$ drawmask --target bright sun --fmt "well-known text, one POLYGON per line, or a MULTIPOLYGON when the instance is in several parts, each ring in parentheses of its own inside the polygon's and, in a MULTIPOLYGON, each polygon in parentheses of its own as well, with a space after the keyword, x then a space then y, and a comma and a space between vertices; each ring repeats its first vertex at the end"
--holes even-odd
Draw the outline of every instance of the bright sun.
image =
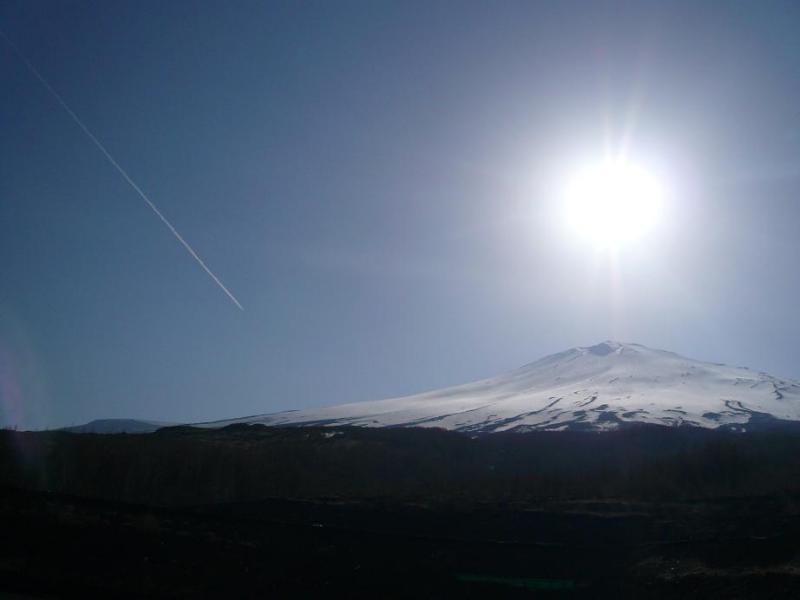
POLYGON ((567 184, 565 203, 567 219, 571 227, 582 237, 604 246, 614 246, 641 238, 653 227, 657 219, 662 200, 662 189, 658 180, 646 170, 622 161, 610 161, 577 172, 567 184))

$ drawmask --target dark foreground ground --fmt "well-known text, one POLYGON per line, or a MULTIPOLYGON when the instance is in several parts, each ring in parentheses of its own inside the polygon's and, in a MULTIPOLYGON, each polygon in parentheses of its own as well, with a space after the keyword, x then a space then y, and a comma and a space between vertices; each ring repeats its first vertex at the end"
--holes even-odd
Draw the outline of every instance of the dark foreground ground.
POLYGON ((537 437, 482 440, 438 432, 342 432, 240 428, 221 432, 170 431, 144 436, 95 436, 67 434, 3 434, 0 500, 0 593, 24 597, 145 597, 162 598, 295 596, 601 598, 800 598, 800 495, 793 475, 800 459, 800 436, 781 432, 749 438, 648 430, 608 437, 537 437), (264 459, 297 449, 289 468, 282 459, 262 473, 264 459), (244 485, 255 476, 253 469, 275 481, 244 485), (435 466, 454 459, 449 476, 435 466), (687 470, 682 487, 679 466, 687 470), (179 483, 166 491, 167 480, 179 483))

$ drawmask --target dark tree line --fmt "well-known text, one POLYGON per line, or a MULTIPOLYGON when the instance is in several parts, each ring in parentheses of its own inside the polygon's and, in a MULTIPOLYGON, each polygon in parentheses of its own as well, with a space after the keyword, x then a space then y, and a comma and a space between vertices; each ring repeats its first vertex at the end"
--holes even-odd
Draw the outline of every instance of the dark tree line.
POLYGON ((112 500, 169 506, 248 501, 270 498, 375 498, 459 502, 509 502, 545 498, 618 498, 664 500, 785 493, 800 489, 800 434, 792 430, 746 434, 643 426, 609 433, 553 432, 494 434, 476 437, 434 429, 282 428, 240 425, 218 430, 174 428, 144 435, 112 435, 4 431, 0 433, 0 484, 112 500))

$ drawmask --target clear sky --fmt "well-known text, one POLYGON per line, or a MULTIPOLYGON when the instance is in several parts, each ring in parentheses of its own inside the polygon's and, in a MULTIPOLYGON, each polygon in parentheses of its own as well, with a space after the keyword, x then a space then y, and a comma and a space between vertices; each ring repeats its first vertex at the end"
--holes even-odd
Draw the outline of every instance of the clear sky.
POLYGON ((14 41, 245 306, 242 313, 214 284, 4 42, 0 48, 0 424, 50 428, 107 416, 196 421, 408 394, 497 374, 550 353, 611 338, 668 349, 696 358, 745 366, 800 379, 800 3, 796 2, 160 2, 7 2, 0 4, 0 28, 14 41), (574 165, 624 145, 629 155, 657 170, 668 191, 658 226, 610 259, 562 226, 558 207, 559 185, 574 165))

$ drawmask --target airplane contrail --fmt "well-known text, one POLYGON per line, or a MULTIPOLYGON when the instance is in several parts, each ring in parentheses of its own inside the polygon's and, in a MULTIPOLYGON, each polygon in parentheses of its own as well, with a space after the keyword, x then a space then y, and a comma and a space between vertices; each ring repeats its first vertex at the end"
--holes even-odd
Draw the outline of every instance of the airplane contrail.
POLYGON ((30 71, 56 100, 126 181, 158 217, 194 259, 219 287, 240 310, 244 310, 241 304, 233 294, 211 270, 197 253, 128 174, 113 157, 105 147, 36 68, 31 62, 5 33, 0 29, 0 34, 30 71))

